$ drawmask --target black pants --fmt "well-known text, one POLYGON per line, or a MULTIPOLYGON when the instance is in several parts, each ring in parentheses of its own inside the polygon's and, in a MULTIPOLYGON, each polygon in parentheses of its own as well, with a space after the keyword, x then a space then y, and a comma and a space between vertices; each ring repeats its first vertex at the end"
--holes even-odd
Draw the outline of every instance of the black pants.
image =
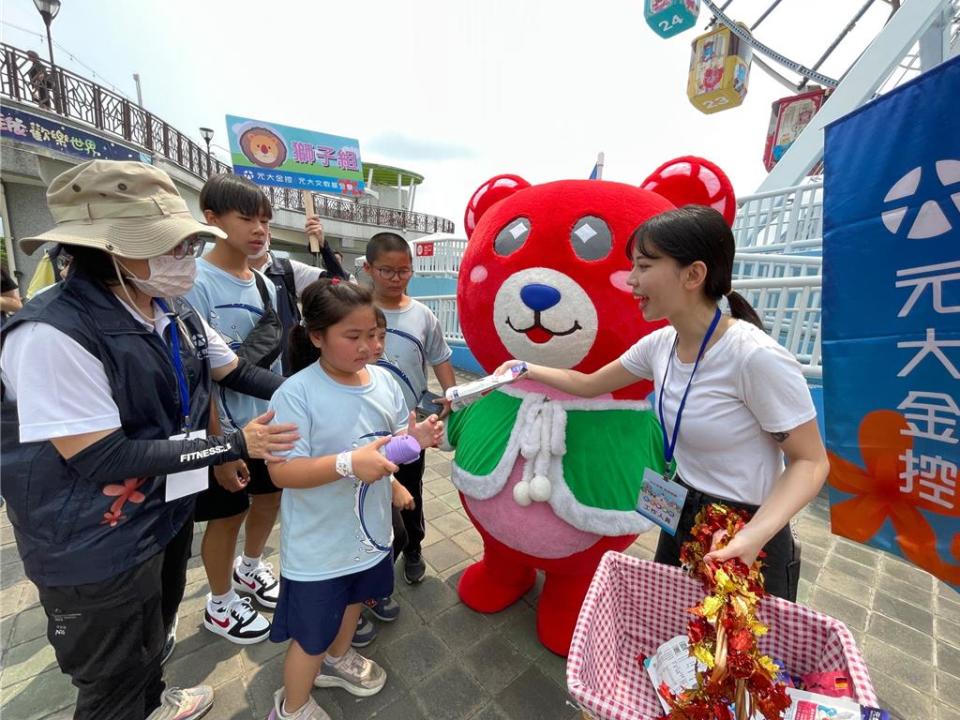
MULTIPOLYGON (((789 522, 763 547, 766 557, 761 561, 766 590, 769 594, 796 602, 800 569, 801 547, 795 540, 789 522)), ((676 533, 673 537, 661 530, 654 561, 673 566, 680 566, 679 556, 682 544, 690 539, 690 532, 695 522, 696 515, 703 506, 715 503, 721 503, 739 509, 748 511, 752 515, 759 507, 711 496, 691 488, 678 478, 678 482, 689 489, 676 533)))
POLYGON ((47 637, 54 649, 60 669, 69 676, 79 692, 74 716, 75 720, 143 720, 159 705, 164 686, 160 661, 167 630, 172 622, 184 591, 187 561, 190 555, 193 524, 189 521, 164 551, 128 571, 100 582, 74 586, 38 587, 40 601, 48 617, 47 637))
POLYGON ((412 510, 402 510, 401 515, 407 536, 407 540, 405 546, 401 548, 405 553, 412 553, 419 554, 421 550, 421 544, 425 536, 425 524, 422 493, 425 456, 425 451, 421 451, 419 459, 406 465, 400 465, 398 470, 394 475, 399 482, 412 494, 416 507, 412 510))
POLYGON ((408 537, 406 529, 404 525, 401 510, 392 506, 392 524, 394 537, 392 546, 393 550, 393 559, 396 560, 408 543, 408 537))

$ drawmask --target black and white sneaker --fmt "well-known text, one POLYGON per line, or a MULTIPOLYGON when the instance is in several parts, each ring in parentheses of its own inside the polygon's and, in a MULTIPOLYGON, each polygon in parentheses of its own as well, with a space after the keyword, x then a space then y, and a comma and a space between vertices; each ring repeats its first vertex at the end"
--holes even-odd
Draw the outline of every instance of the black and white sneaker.
POLYGON ((241 558, 237 557, 234 564, 232 583, 233 588, 236 592, 253 596, 260 605, 268 609, 275 609, 278 601, 279 593, 279 582, 273 572, 272 564, 262 562, 255 570, 248 572, 244 569, 241 558))
POLYGON ((208 600, 204 618, 204 626, 209 630, 237 644, 255 644, 268 638, 270 630, 270 622, 254 609, 249 598, 238 598, 224 606, 213 608, 208 600))
POLYGON ((405 580, 408 584, 419 584, 424 579, 426 568, 426 564, 420 551, 409 552, 404 551, 404 567, 403 572, 405 580))
POLYGON ((161 667, 164 666, 172 655, 176 645, 176 636, 178 624, 178 617, 175 617, 172 627, 168 630, 161 656, 161 667))

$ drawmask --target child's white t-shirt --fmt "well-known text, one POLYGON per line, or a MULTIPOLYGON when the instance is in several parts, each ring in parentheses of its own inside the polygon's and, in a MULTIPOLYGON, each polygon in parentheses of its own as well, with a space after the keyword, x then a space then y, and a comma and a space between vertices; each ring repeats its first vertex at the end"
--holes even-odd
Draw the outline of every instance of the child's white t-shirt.
MULTIPOLYGON (((705 493, 738 502, 760 505, 769 494, 784 468, 783 453, 771 433, 789 431, 817 416, 810 393, 797 361, 788 351, 754 325, 738 320, 706 351, 694 376, 682 417, 675 454, 679 476, 690 486, 705 493)), ((621 356, 620 362, 632 375, 653 380, 655 391, 652 401, 656 413, 668 361, 670 365, 663 397, 663 409, 667 438, 672 437, 679 405, 695 364, 679 362, 674 346, 677 335, 673 327, 667 326, 641 339, 621 356)))
MULTIPOLYGON (((284 488, 281 499, 281 571, 285 578, 298 581, 325 580, 358 572, 374 566, 388 554, 392 535, 392 493, 390 476, 368 485, 364 506, 364 525, 360 520, 358 501, 362 483, 354 477, 342 478, 314 488, 284 488), (386 552, 375 546, 387 547, 386 552)), ((407 427, 408 417, 401 389, 385 369, 367 365, 371 381, 365 386, 344 386, 331 379, 316 362, 286 380, 273 396, 269 407, 276 411, 275 423, 296 423, 300 437, 286 459, 322 457, 354 449, 407 427)))

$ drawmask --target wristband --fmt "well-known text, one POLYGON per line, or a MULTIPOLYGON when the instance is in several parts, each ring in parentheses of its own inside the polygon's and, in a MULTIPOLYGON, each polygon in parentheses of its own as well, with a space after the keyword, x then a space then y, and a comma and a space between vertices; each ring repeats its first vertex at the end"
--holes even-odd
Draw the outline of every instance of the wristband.
POLYGON ((335 468, 337 473, 342 477, 349 477, 353 475, 352 456, 352 451, 345 451, 338 454, 336 458, 335 468))

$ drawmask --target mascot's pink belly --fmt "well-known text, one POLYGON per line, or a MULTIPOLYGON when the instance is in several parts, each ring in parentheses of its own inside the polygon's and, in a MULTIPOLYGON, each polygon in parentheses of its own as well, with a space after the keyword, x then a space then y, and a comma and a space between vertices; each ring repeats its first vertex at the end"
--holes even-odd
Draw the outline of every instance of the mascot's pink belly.
POLYGON ((548 502, 533 502, 525 507, 518 505, 513 497, 513 488, 522 476, 522 459, 515 464, 503 489, 491 499, 483 500, 463 496, 470 512, 486 531, 509 547, 537 558, 550 559, 563 558, 587 549, 599 540, 601 536, 579 530, 558 517, 548 502))

